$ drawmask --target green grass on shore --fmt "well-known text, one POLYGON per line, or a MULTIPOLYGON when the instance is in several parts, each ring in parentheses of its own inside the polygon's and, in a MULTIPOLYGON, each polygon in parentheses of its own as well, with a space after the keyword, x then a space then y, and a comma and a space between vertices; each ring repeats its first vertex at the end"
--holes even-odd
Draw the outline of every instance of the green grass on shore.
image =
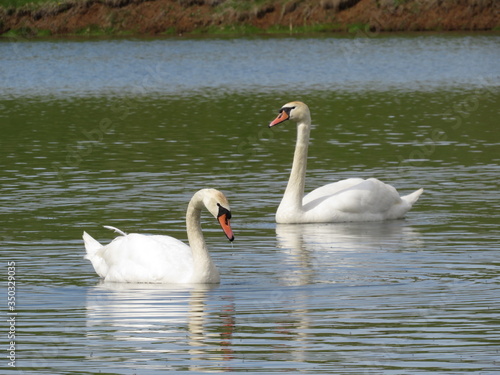
POLYGON ((4 7, 5 8, 19 8, 29 4, 32 4, 36 6, 41 5, 48 3, 57 3, 62 1, 60 0, 1 0, 0 2, 0 6, 4 7))
MULTIPOLYGON (((217 8, 225 9, 229 8, 238 11, 251 11, 264 6, 274 3, 280 3, 286 6, 291 6, 296 3, 289 0, 194 0, 176 0, 181 6, 200 5, 208 5, 217 8)), ((51 5, 55 4, 60 5, 66 3, 75 3, 84 2, 88 0, 0 0, 0 7, 7 8, 20 8, 24 7, 33 8, 38 8, 45 5, 51 5)), ((427 0, 429 5, 437 5, 442 3, 450 5, 457 4, 463 4, 472 6, 485 7, 494 6, 498 0, 427 0)), ((326 9, 336 6, 342 5, 342 3, 348 4, 352 0, 321 0, 318 4, 326 9)), ((385 0, 383 5, 396 7, 417 1, 418 0, 385 0)), ((100 2, 114 5, 127 3, 127 0, 99 0, 100 2)))
MULTIPOLYGON (((196 27, 188 32, 195 35, 202 34, 227 35, 248 35, 261 33, 272 34, 290 34, 344 32, 356 34, 370 31, 370 25, 363 23, 354 23, 343 25, 335 22, 335 17, 330 22, 314 23, 299 25, 274 25, 263 27, 252 26, 248 21, 255 17, 259 18, 269 12, 276 11, 276 4, 283 4, 282 14, 294 11, 296 4, 300 3, 317 5, 329 10, 333 4, 351 4, 354 0, 323 0, 317 3, 313 0, 175 0, 178 4, 187 8, 193 5, 207 5, 211 7, 215 18, 225 20, 222 24, 215 23, 196 27)), ((7 18, 14 14, 26 15, 31 13, 36 20, 46 15, 56 15, 74 6, 87 5, 97 2, 112 7, 120 7, 132 3, 138 3, 149 0, 0 0, 0 37, 48 37, 52 35, 52 30, 39 29, 29 23, 13 28, 3 27, 7 18)), ((81 29, 72 31, 70 35, 98 36, 111 35, 117 36, 134 34, 135 30, 124 30, 112 23, 110 27, 102 27, 98 25, 87 25, 81 29)), ((474 9, 485 7, 495 9, 493 5, 499 0, 428 0, 430 4, 439 1, 448 4, 465 4, 474 5, 474 9)), ((414 2, 418 2, 422 0, 384 0, 384 6, 395 7, 414 2)), ((172 26, 163 31, 159 31, 160 35, 177 35, 176 29, 172 26)), ((492 30, 498 31, 498 27, 494 27, 492 30)))

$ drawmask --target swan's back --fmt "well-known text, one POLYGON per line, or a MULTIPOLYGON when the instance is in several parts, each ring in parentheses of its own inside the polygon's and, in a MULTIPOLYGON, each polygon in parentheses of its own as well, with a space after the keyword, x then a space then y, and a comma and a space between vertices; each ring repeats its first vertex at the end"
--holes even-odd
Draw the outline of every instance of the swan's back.
POLYGON ((351 178, 323 186, 306 195, 303 200, 304 215, 313 222, 334 221, 373 221, 402 218, 408 212, 424 189, 420 189, 406 197, 401 197, 395 188, 376 179, 351 178))
POLYGON ((305 195, 303 199, 303 203, 305 210, 310 209, 319 204, 323 201, 335 195, 348 190, 354 186, 358 185, 365 180, 360 178, 351 178, 328 184, 318 188, 305 195))
POLYGON ((116 282, 140 282, 163 283, 186 283, 193 273, 193 261, 191 249, 184 243, 170 236, 133 234, 129 234, 115 238, 110 244, 101 247, 95 252, 95 243, 84 237, 87 254, 87 259, 91 260, 96 272, 107 281, 116 282), (89 240, 89 248, 86 246, 89 240))

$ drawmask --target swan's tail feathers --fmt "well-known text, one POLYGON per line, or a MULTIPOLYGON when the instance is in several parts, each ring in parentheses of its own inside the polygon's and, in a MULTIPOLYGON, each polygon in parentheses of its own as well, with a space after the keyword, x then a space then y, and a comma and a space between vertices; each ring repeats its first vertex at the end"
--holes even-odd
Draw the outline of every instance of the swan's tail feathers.
POLYGON ((416 191, 408 195, 401 197, 401 199, 412 205, 417 201, 424 190, 425 189, 421 188, 416 191))
POLYGON ((100 277, 105 278, 108 271, 108 267, 105 261, 101 255, 97 252, 104 247, 96 240, 84 231, 83 238, 87 254, 83 258, 90 260, 96 272, 100 277))
POLYGON ((99 249, 103 246, 96 240, 87 233, 84 230, 83 237, 84 243, 87 254, 84 258, 89 260, 94 257, 94 256, 99 249))
POLYGON ((104 228, 112 230, 117 233, 121 235, 126 236, 127 234, 119 229, 118 229, 114 227, 105 225, 104 228))

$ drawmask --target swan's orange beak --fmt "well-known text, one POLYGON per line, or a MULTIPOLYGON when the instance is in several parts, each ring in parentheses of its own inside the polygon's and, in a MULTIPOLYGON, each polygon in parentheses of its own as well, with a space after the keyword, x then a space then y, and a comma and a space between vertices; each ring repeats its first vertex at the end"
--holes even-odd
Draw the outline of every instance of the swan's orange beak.
POLYGON ((289 115, 286 110, 281 110, 279 115, 269 124, 269 128, 281 123, 289 119, 289 115))
POLYGON ((217 220, 218 220, 227 238, 232 242, 234 239, 233 231, 232 231, 229 220, 228 213, 224 213, 224 214, 218 216, 217 220))

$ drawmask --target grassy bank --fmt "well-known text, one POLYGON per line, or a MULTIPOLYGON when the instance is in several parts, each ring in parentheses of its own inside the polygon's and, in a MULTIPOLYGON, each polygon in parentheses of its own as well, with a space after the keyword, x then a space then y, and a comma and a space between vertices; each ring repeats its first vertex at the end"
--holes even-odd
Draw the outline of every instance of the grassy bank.
POLYGON ((0 9, 0 35, 8 36, 21 35, 25 37, 55 35, 163 35, 232 33, 237 34, 268 33, 347 32, 361 29, 368 31, 450 31, 500 30, 500 1, 496 0, 289 0, 99 0, 3 0, 0 9))

